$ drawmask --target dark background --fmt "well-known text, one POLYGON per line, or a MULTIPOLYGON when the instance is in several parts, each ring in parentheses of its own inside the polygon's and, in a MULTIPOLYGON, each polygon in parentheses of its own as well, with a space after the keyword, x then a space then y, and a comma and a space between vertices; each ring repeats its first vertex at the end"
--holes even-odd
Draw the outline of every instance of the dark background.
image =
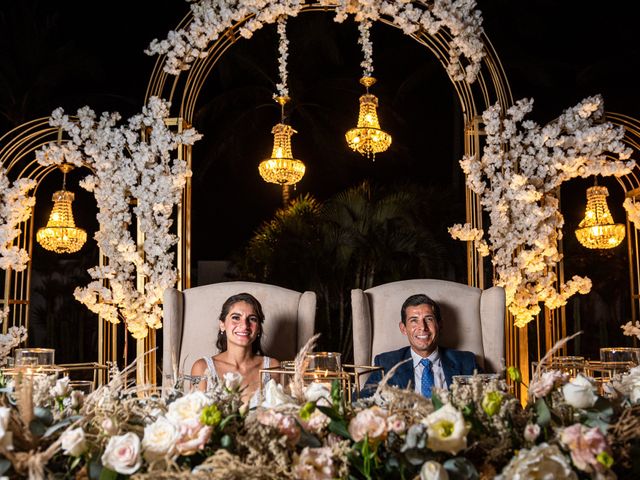
MULTIPOLYGON (((346 149, 343 134, 356 122, 361 58, 354 21, 336 24, 331 13, 306 13, 289 21, 289 80, 292 103, 288 111, 289 120, 298 132, 293 141, 293 153, 307 165, 307 172, 293 195, 309 193, 321 201, 365 179, 396 189, 410 181, 435 188, 444 198, 452 191, 460 201, 447 210, 451 224, 464 221, 464 179, 457 163, 462 153, 461 116, 453 87, 431 52, 392 27, 376 24, 372 29, 375 75, 379 80, 372 92, 379 96, 382 128, 393 134, 393 147, 372 162, 346 149)), ((35 118, 46 116, 59 105, 70 113, 87 104, 97 112, 118 110, 125 118, 139 111, 155 60, 143 52, 153 38, 164 38, 188 11, 188 3, 176 0, 88 2, 24 0, 0 3, 0 133, 35 118)), ((201 261, 226 260, 239 252, 252 233, 281 206, 280 187, 262 182, 256 169, 259 162, 270 154, 272 138, 269 130, 279 119, 278 108, 271 99, 277 80, 277 38, 273 24, 232 46, 213 70, 199 99, 195 127, 205 136, 194 148, 193 267, 201 261)), ((637 38, 637 15, 627 4, 574 1, 479 1, 485 29, 503 65, 515 99, 531 96, 536 100, 531 118, 544 124, 588 95, 603 94, 606 110, 640 117, 637 75, 640 59, 637 38)), ((629 319, 626 246, 607 252, 590 252, 577 245, 572 233, 584 212, 585 190, 593 181, 578 179, 563 185, 561 196, 565 224, 566 275, 587 274, 595 281, 593 293, 574 299, 567 309, 570 320, 586 330, 581 351, 593 355, 599 345, 623 343, 618 326, 629 319)), ((95 243, 91 238, 81 252, 61 258, 34 246, 34 302, 31 344, 56 346, 66 361, 91 360, 96 334, 88 311, 69 296, 75 285, 89 282, 84 270, 98 261, 95 243), (79 352, 76 338, 84 338, 79 352)), ((71 173, 67 184, 78 195, 74 207, 77 223, 91 233, 97 229, 93 197, 76 186, 83 173, 71 173)), ((45 224, 51 204, 49 195, 61 185, 61 175, 51 175, 39 186, 35 227, 45 224)), ((609 205, 616 221, 624 221, 623 192, 613 178, 599 181, 610 188, 609 205)), ((464 272, 457 271, 455 280, 465 282, 464 272)), ((460 245, 451 247, 452 255, 459 255, 460 245)), ((436 200, 434 209, 445 210, 436 200)))

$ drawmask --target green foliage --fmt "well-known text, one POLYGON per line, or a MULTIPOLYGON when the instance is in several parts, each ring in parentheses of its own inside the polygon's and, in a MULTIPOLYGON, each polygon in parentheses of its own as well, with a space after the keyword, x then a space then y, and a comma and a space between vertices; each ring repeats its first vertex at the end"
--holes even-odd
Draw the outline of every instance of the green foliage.
POLYGON ((366 181, 321 203, 308 194, 293 200, 287 207, 277 211, 273 219, 264 223, 256 232, 235 263, 241 279, 275 284, 298 290, 311 290, 316 292, 318 301, 317 321, 319 330, 323 332, 319 346, 341 351, 345 358, 349 358, 351 348, 350 291, 355 288, 366 289, 378 284, 410 278, 455 278, 455 272, 464 270, 463 261, 456 265, 464 256, 452 254, 450 250, 462 247, 449 238, 446 227, 456 221, 462 213, 452 195, 441 189, 407 185, 383 188, 372 185, 366 181))

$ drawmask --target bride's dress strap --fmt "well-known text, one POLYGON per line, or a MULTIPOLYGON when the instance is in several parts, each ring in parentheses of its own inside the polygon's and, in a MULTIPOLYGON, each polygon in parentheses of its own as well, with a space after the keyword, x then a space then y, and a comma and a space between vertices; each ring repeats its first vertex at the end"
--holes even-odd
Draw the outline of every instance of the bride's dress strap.
POLYGON ((208 377, 207 378, 209 384, 209 379, 217 379, 218 377, 215 367, 214 361, 213 360, 211 356, 203 356, 202 359, 204 359, 207 365, 207 369, 204 374, 208 377))
MULTIPOLYGON (((263 369, 270 368, 271 364, 271 358, 265 355, 263 358, 263 369)), ((265 372, 263 375, 262 383, 265 384, 269 381, 271 377, 269 372, 265 372)))

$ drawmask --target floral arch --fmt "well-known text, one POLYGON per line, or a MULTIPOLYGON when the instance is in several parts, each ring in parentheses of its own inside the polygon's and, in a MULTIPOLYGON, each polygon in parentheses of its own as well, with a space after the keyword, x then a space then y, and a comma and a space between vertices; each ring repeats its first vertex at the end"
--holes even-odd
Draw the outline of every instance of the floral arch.
MULTIPOLYGON (((226 2, 219 12, 213 5, 218 2, 203 1, 192 5, 192 11, 183 18, 175 32, 170 32, 167 40, 153 42, 148 53, 160 54, 151 76, 146 93, 147 98, 155 96, 168 99, 171 103, 175 124, 183 128, 192 124, 199 96, 206 79, 225 52, 240 38, 248 38, 265 24, 275 23, 279 15, 296 16, 301 13, 336 11, 335 21, 343 22, 349 13, 354 15, 356 21, 371 19, 398 28, 431 51, 446 70, 459 99, 464 121, 464 150, 466 155, 471 155, 480 150, 480 114, 491 105, 497 103, 506 108, 513 103, 509 85, 501 64, 490 42, 480 27, 480 19, 474 9, 476 3, 462 0, 439 7, 427 6, 422 2, 388 2, 372 4, 324 1, 310 3, 269 1, 259 2, 226 2)), ((180 229, 183 237, 179 247, 179 267, 182 288, 188 288, 191 283, 189 268, 190 255, 188 238, 191 230, 190 221, 191 183, 189 179, 183 199, 180 229)), ((468 283, 483 289, 485 276, 482 260, 470 245, 468 251, 468 283)), ((467 221, 481 228, 482 222, 482 210, 474 194, 467 189, 467 221)), ((184 148, 183 156, 191 166, 191 148, 184 148)))
MULTIPOLYGON (((147 97, 158 96, 170 99, 177 126, 191 126, 200 93, 210 73, 224 53, 240 38, 248 38, 263 25, 276 22, 279 16, 294 16, 316 11, 336 11, 335 21, 341 22, 351 13, 356 21, 371 20, 398 28, 432 52, 447 72, 458 97, 464 120, 464 149, 466 158, 480 158, 486 122, 480 114, 493 108, 506 113, 513 101, 505 73, 489 40, 482 30, 480 17, 472 1, 446 2, 429 5, 419 2, 349 2, 328 0, 306 4, 299 2, 267 1, 257 3, 227 1, 222 3, 209 1, 194 3, 176 31, 170 32, 166 40, 153 42, 148 53, 160 54, 148 85, 147 97)), ((190 287, 190 253, 189 249, 191 192, 188 179, 181 210, 179 261, 182 288, 190 287)), ((507 314, 507 364, 520 364, 523 370, 529 370, 529 341, 526 331, 514 325, 514 318, 507 314)), ((545 309, 542 318, 546 335, 537 339, 539 352, 544 341, 547 348, 567 332, 563 309, 545 309)), ((481 253, 467 238, 461 238, 468 241, 468 284, 483 288, 485 275, 481 253)), ((483 208, 479 194, 471 189, 467 181, 466 198, 466 224, 477 231, 482 229, 483 208)), ((552 277, 556 290, 565 289, 561 256, 552 277)), ((600 138, 610 138, 608 145, 615 146, 617 132, 605 127, 600 138)), ((191 165, 191 149, 185 147, 183 156, 191 165)), ((601 162, 599 150, 594 156, 601 162)), ((595 110, 601 110, 601 100, 595 110)), ((576 285, 568 289, 579 290, 576 285)))
MULTIPOLYGON (((369 19, 397 28, 422 45, 435 56, 447 73, 457 95, 463 119, 465 156, 474 156, 481 151, 483 133, 481 113, 497 103, 504 111, 514 103, 506 75, 492 44, 481 28, 481 19, 473 1, 437 2, 427 5, 423 2, 363 2, 323 1, 306 3, 269 0, 258 2, 224 1, 219 9, 213 4, 220 3, 207 0, 192 4, 191 10, 165 40, 153 42, 148 52, 159 55, 147 87, 146 98, 159 97, 168 99, 171 103, 172 120, 178 128, 187 128, 192 125, 199 96, 208 77, 226 51, 242 38, 250 38, 252 33, 266 24, 275 23, 280 15, 294 16, 316 12, 335 12, 335 20, 342 23, 350 13, 358 21, 369 19)), ((179 237, 178 252, 179 288, 190 288, 191 185, 190 177, 184 190, 178 224, 179 237)), ((467 242, 467 260, 468 284, 484 289, 487 264, 471 242, 467 242)), ((527 352, 521 349, 519 339, 521 329, 507 327, 507 361, 511 364, 528 361, 527 352)), ((483 223, 483 210, 478 196, 466 186, 466 222, 481 230, 483 223)), ((186 145, 180 153, 191 167, 192 149, 186 145)), ((513 327, 511 319, 506 319, 508 326, 513 327)))

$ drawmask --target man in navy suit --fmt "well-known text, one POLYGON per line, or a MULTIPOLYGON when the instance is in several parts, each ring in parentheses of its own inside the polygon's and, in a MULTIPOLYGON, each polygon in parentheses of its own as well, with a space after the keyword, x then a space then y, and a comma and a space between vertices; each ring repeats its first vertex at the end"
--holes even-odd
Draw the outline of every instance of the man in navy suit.
MULTIPOLYGON (((472 352, 460 351, 437 346, 442 323, 440 309, 436 302, 424 294, 416 294, 406 299, 402 306, 399 327, 401 332, 408 337, 409 346, 377 355, 374 360, 374 365, 383 367, 385 373, 399 363, 406 362, 398 367, 388 384, 402 388, 406 388, 411 385, 417 392, 431 398, 431 388, 447 388, 451 385, 453 375, 470 375, 479 370, 475 356, 472 352)), ((371 374, 364 387, 361 396, 371 395, 382 378, 380 371, 371 374)))

